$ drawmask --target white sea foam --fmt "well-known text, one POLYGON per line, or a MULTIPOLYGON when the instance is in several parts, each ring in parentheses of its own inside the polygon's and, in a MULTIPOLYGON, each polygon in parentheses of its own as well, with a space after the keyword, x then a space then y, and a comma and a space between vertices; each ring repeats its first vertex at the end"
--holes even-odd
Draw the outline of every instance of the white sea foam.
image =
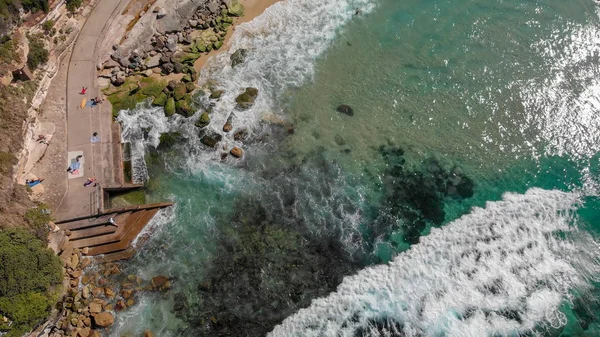
MULTIPOLYGON (((334 39, 339 29, 353 17, 357 8, 366 13, 373 8, 375 0, 287 0, 276 3, 255 19, 236 28, 228 52, 220 54, 210 60, 201 75, 200 82, 215 81, 218 87, 226 91, 215 107, 211 117, 212 121, 210 127, 219 132, 225 122, 235 108, 235 98, 247 87, 258 87, 259 95, 253 107, 247 111, 234 113, 233 123, 234 127, 248 127, 251 133, 259 131, 261 118, 267 115, 282 115, 278 105, 282 102, 285 91, 302 85, 314 76, 315 59, 324 53, 334 39), (232 69, 229 55, 241 48, 245 48, 249 52, 246 61, 232 69)), ((234 142, 230 135, 226 135, 228 142, 234 142)))
POLYGON ((485 208, 476 208, 470 213, 440 229, 435 229, 409 250, 395 258, 391 263, 364 269, 354 276, 346 277, 335 293, 325 298, 317 299, 307 308, 286 319, 270 333, 269 337, 386 336, 478 336, 509 335, 533 330, 544 325, 560 326, 566 322, 558 308, 561 303, 569 300, 569 289, 584 289, 588 279, 600 271, 597 245, 586 233, 578 231, 574 224, 577 220, 574 212, 580 204, 578 194, 544 190, 533 188, 523 195, 506 193, 502 201, 488 202, 485 208), (376 327, 373 322, 387 322, 376 327))
MULTIPOLYGON (((259 89, 259 95, 253 107, 247 111, 233 113, 233 123, 235 128, 247 128, 250 134, 260 133, 261 121, 265 115, 271 116, 271 120, 284 120, 279 105, 286 90, 300 86, 314 76, 315 59, 324 53, 334 39, 339 29, 353 17, 358 8, 363 14, 373 10, 375 0, 285 0, 277 3, 268 8, 264 13, 253 20, 237 27, 232 37, 228 51, 217 55, 209 60, 201 74, 200 83, 212 82, 225 91, 211 113, 211 123, 207 128, 224 135, 223 143, 230 147, 234 142, 233 133, 223 134, 222 127, 235 109, 235 98, 247 87, 255 87, 259 89), (249 52, 246 61, 235 68, 231 67, 230 55, 239 48, 246 48, 249 52)), ((162 116, 162 109, 143 104, 130 111, 121 112, 118 119, 123 128, 123 140, 131 143, 135 181, 143 181, 148 178, 143 159, 144 147, 149 146, 157 147, 161 133, 175 131, 182 132, 189 140, 190 152, 186 158, 186 165, 190 170, 205 169, 204 163, 209 159, 220 159, 219 153, 208 151, 199 151, 202 147, 198 138, 198 129, 192 124, 200 115, 187 119, 177 115, 169 118, 162 116), (149 135, 145 137, 142 128, 151 128, 149 135)))

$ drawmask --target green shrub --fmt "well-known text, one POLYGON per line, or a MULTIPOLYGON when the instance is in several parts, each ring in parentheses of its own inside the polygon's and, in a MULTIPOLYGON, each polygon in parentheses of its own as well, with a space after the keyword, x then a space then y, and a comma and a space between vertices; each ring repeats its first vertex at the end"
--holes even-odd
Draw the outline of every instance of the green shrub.
POLYGON ((15 52, 15 44, 9 37, 9 39, 0 43, 0 61, 2 62, 9 63, 13 61, 14 60, 19 61, 18 53, 17 55, 15 52))
POLYGON ((41 10, 47 13, 49 8, 48 1, 49 0, 22 0, 22 7, 27 11, 36 12, 40 10, 41 10))
POLYGON ((48 315, 51 304, 48 300, 48 298, 40 293, 30 292, 31 293, 21 294, 11 297, 0 298, 0 311, 13 322, 10 326, 6 323, 0 325, 0 331, 9 331, 5 337, 16 336, 20 336, 44 320, 48 315))
POLYGON ((47 225, 52 219, 50 215, 50 210, 46 204, 40 203, 36 208, 32 208, 28 210, 25 214, 25 219, 38 238, 43 241, 46 241, 49 231, 49 229, 47 225))
POLYGON ((54 26, 55 23, 54 20, 46 20, 42 25, 42 27, 45 33, 46 34, 48 35, 52 30, 54 26))
POLYGON ((60 284, 63 278, 61 261, 46 247, 44 242, 39 240, 26 230, 21 228, 12 228, 10 229, 0 230, 0 314, 7 316, 12 324, 0 324, 0 331, 9 333, 4 337, 20 336, 23 332, 28 331, 45 318, 56 300, 52 292, 54 287, 60 284))
POLYGON ((41 36, 37 35, 31 35, 33 36, 28 36, 29 40, 29 51, 28 56, 27 63, 30 69, 31 70, 35 70, 38 66, 47 62, 49 57, 49 53, 44 44, 41 36))
POLYGON ((82 5, 82 0, 66 0, 66 6, 69 11, 73 13, 82 5))

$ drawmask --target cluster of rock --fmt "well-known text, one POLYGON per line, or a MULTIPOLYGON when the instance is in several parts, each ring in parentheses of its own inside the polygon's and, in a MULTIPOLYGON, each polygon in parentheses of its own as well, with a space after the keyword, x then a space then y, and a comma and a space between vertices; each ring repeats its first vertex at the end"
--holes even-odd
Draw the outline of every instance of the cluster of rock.
POLYGON ((185 78, 183 82, 170 81, 160 94, 154 98, 152 104, 156 106, 163 106, 167 117, 171 116, 176 113, 177 113, 185 117, 191 117, 195 112, 195 110, 191 94, 195 89, 194 81, 197 79, 197 74, 193 68, 187 68, 191 70, 191 74, 185 74, 190 78, 185 78))
MULTIPOLYGON (((142 291, 166 291, 170 289, 171 285, 169 278, 162 276, 156 276, 149 282, 145 282, 140 278, 134 275, 129 275, 123 282, 116 284, 112 282, 121 272, 117 263, 109 263, 98 266, 96 270, 84 273, 84 269, 92 264, 90 258, 85 256, 87 248, 81 250, 75 249, 65 265, 65 271, 69 278, 69 287, 64 297, 58 304, 61 314, 49 337, 98 337, 102 334, 97 330, 109 327, 114 323, 114 312, 123 310, 135 304, 135 294, 142 291)), ((151 331, 145 331, 144 337, 154 337, 151 331)))
MULTIPOLYGON (((166 75, 173 73, 184 73, 187 65, 192 65, 202 54, 221 48, 229 27, 233 24, 233 17, 241 16, 244 10, 242 5, 235 1, 212 1, 204 3, 194 11, 191 17, 184 26, 176 31, 166 32, 162 34, 157 32, 149 39, 149 43, 139 45, 135 50, 128 51, 114 44, 111 59, 99 67, 102 77, 110 78, 112 84, 118 86, 124 83, 127 76, 140 75, 149 76, 155 73, 166 75)), ((153 11, 159 18, 164 15, 164 9, 156 6, 153 11)))

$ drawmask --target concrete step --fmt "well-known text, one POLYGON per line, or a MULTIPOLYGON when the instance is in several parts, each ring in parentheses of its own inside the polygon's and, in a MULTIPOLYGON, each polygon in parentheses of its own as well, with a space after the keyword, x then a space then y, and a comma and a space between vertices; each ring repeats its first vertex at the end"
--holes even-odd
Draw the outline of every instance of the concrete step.
POLYGON ((108 253, 96 258, 95 261, 99 263, 111 262, 114 261, 128 259, 134 256, 135 254, 136 250, 132 247, 130 247, 125 250, 117 252, 112 253, 108 253))
POLYGON ((82 241, 84 239, 100 236, 106 236, 112 234, 116 232, 118 228, 112 225, 108 224, 101 225, 85 229, 72 231, 72 235, 68 237, 70 242, 78 241, 82 241))
POLYGON ((113 218, 117 216, 117 213, 112 213, 104 215, 97 217, 92 217, 85 219, 68 222, 65 222, 57 224, 59 228, 66 230, 74 230, 83 229, 100 225, 107 223, 109 218, 113 217, 113 218))
POLYGON ((81 232, 80 236, 85 236, 86 238, 79 240, 74 240, 69 243, 78 248, 91 247, 118 242, 121 238, 124 232, 125 224, 132 218, 138 219, 141 215, 140 212, 126 212, 113 217, 117 226, 110 224, 99 227, 90 228, 77 232, 81 232), (103 228, 106 232, 106 235, 92 235, 96 230, 101 231, 100 228, 103 228), (105 227, 110 227, 106 229, 104 229, 105 227), (109 229, 113 231, 108 232, 109 229))
POLYGON ((130 247, 131 243, 144 228, 148 222, 152 219, 159 209, 152 209, 150 210, 143 210, 141 215, 135 222, 131 221, 127 221, 126 228, 126 232, 124 232, 119 242, 94 247, 89 250, 88 255, 97 255, 110 253, 117 252, 125 250, 130 247))

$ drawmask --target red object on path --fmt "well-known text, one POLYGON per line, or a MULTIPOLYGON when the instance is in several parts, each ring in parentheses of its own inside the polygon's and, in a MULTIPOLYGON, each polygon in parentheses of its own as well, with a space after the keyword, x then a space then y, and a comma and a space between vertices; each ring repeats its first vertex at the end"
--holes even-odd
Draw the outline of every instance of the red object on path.
POLYGON ((82 87, 82 92, 81 90, 80 94, 83 95, 86 93, 87 89, 87 87, 82 87))

